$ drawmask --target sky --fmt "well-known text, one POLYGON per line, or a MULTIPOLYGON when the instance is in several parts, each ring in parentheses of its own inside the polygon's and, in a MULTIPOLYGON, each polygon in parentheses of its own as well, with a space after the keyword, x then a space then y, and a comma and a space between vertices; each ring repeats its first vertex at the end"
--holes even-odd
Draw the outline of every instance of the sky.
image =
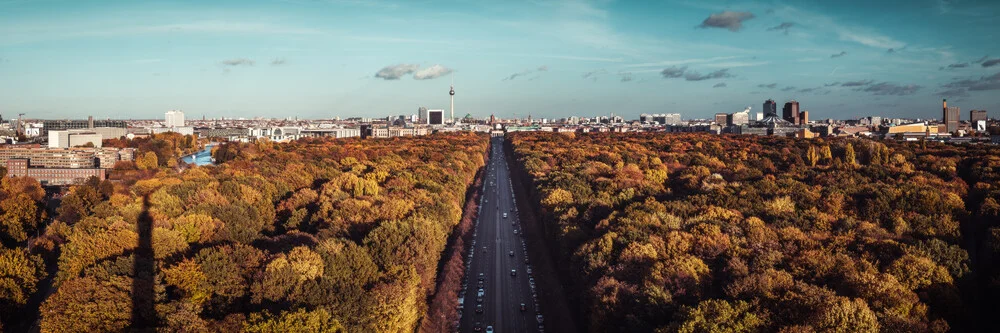
POLYGON ((850 119, 872 115, 918 118, 940 118, 942 97, 961 109, 965 120, 970 109, 986 109, 995 118, 1000 108, 1000 1, 933 0, 877 1, 707 1, 515 0, 493 1, 452 0, 114 1, 0 0, 0 116, 48 119, 81 118, 154 119, 173 109, 184 110, 188 119, 206 117, 277 117, 322 118, 416 114, 418 107, 449 109, 449 85, 455 84, 455 116, 552 118, 617 114, 635 120, 642 113, 681 113, 684 118, 710 118, 715 112, 759 111, 764 100, 797 100, 813 119, 850 119))

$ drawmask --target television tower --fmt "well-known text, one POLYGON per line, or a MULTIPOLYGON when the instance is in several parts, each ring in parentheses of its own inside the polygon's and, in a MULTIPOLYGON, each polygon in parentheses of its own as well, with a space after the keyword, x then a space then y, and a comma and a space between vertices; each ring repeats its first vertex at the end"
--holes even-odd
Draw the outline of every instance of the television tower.
POLYGON ((455 123, 454 110, 454 98, 455 92, 453 83, 452 83, 449 94, 450 96, 451 117, 451 122, 454 126, 455 123))

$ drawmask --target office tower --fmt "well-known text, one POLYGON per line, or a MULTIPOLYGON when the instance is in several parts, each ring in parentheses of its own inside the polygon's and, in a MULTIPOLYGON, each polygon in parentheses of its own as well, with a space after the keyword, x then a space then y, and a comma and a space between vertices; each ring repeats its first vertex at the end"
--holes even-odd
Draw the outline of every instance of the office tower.
POLYGON ((974 124, 978 121, 986 121, 987 119, 987 111, 985 110, 971 110, 970 113, 970 122, 974 124))
POLYGON ((799 103, 793 99, 792 101, 786 102, 783 109, 783 113, 782 118, 787 121, 793 124, 799 124, 798 118, 799 116, 799 103))
POLYGON ((946 132, 951 133, 957 131, 960 118, 960 109, 957 107, 948 107, 945 98, 942 102, 943 111, 943 115, 942 120, 946 127, 946 132))
POLYGON ((429 110, 427 111, 428 117, 427 121, 428 120, 427 124, 434 125, 439 125, 444 124, 444 120, 443 116, 444 110, 429 110))
POLYGON ((764 116, 765 118, 772 115, 777 115, 776 106, 776 102, 772 99, 768 99, 768 100, 764 102, 763 106, 764 116))
POLYGON ((427 124, 428 122, 428 109, 425 107, 419 107, 418 110, 418 115, 419 123, 423 124, 427 124))
POLYGON ((716 113, 714 119, 715 123, 721 125, 726 125, 727 123, 728 114, 724 113, 716 113))
POLYGON ((808 123, 808 112, 807 110, 805 111, 801 111, 799 114, 799 125, 807 125, 808 123))
POLYGON ((184 127, 185 121, 184 115, 183 111, 177 110, 173 110, 165 112, 165 127, 184 127))

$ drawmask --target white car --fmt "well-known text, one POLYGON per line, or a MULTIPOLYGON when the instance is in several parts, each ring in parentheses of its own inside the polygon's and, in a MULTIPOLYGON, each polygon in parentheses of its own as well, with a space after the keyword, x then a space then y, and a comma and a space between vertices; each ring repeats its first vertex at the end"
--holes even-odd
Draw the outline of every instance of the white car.
POLYGON ((503 213, 503 218, 507 218, 508 217, 507 213, 503 213))

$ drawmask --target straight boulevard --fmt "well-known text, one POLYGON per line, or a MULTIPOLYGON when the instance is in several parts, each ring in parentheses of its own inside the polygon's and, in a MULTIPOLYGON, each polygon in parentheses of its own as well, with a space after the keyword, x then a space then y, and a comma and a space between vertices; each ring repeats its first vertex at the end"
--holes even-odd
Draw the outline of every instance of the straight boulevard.
POLYGON ((491 158, 489 164, 473 240, 467 255, 466 277, 460 297, 460 332, 486 332, 490 326, 494 332, 544 332, 543 321, 537 300, 534 281, 520 223, 518 219, 508 168, 502 149, 502 137, 491 138, 491 158))

